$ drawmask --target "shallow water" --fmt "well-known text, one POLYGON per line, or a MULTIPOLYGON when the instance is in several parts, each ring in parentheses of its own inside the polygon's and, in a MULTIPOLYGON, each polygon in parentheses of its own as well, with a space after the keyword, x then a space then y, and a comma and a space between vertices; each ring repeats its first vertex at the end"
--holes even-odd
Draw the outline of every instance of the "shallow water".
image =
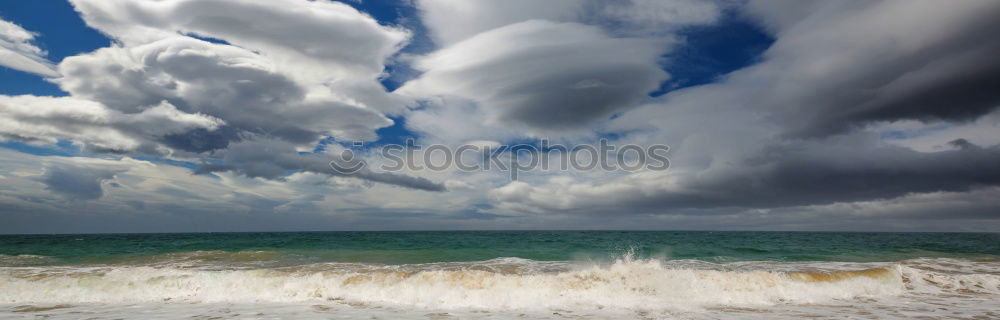
POLYGON ((208 318, 391 318, 435 319, 456 318, 593 318, 862 318, 1000 318, 1000 237, 992 234, 798 233, 756 232, 423 232, 333 233, 0 236, 0 317, 7 318, 208 318))

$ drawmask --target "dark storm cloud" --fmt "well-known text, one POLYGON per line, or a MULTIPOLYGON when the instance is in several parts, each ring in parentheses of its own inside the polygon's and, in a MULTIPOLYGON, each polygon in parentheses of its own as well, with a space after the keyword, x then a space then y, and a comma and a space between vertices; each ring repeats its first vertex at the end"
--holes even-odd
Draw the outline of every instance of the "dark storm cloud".
MULTIPOLYGON (((1000 59, 996 59, 1000 54, 1000 41, 997 41, 991 49, 985 51, 982 59, 968 61, 964 68, 949 69, 949 72, 938 77, 928 77, 924 82, 900 89, 896 94, 888 93, 884 99, 878 99, 863 106, 862 110, 846 118, 853 121, 913 119, 925 121, 942 120, 958 121, 975 119, 997 108, 1000 104, 1000 59)), ((993 28, 1000 28, 999 24, 993 28)))
POLYGON ((226 148, 231 142, 240 140, 239 129, 224 125, 214 130, 195 129, 182 133, 171 134, 163 136, 160 140, 163 144, 171 148, 190 152, 199 153, 226 148))
MULTIPOLYGON (((708 169, 692 173, 663 173, 641 176, 626 176, 596 184, 546 184, 534 186, 519 181, 493 191, 499 206, 522 211, 558 212, 575 215, 634 215, 649 214, 696 215, 729 213, 751 209, 769 209, 897 199, 908 195, 947 192, 962 193, 1000 185, 1000 146, 984 148, 961 141, 953 142, 959 148, 947 151, 924 153, 902 147, 879 145, 870 135, 862 137, 840 137, 819 141, 812 140, 792 142, 766 147, 742 160, 720 161, 708 169)), ((938 212, 939 217, 950 217, 950 212, 943 210, 938 212)))
POLYGON ((755 13, 776 32, 778 40, 764 55, 766 61, 748 73, 772 85, 770 90, 756 94, 762 107, 775 113, 774 118, 787 126, 791 135, 814 137, 843 133, 879 121, 911 120, 968 122, 988 113, 1000 105, 1000 52, 1000 38, 993 35, 1000 27, 1000 1, 969 1, 959 5, 934 1, 885 1, 877 2, 809 3, 798 7, 810 9, 785 12, 769 7, 774 1, 751 1, 750 12, 755 13))
POLYGON ((969 145, 961 149, 931 153, 923 153, 900 147, 891 146, 872 148, 837 146, 793 145, 766 148, 760 155, 748 159, 743 163, 714 172, 708 171, 686 184, 686 196, 666 195, 655 203, 675 207, 743 207, 760 208, 823 204, 895 198, 909 194, 947 191, 952 192, 963 192, 979 187, 1000 185, 1000 147, 983 148, 969 145))
MULTIPOLYGON (((777 40, 756 65, 732 73, 717 83, 677 91, 667 95, 661 102, 626 113, 615 122, 630 130, 656 128, 645 140, 684 143, 673 150, 678 171, 659 176, 663 181, 638 177, 611 179, 576 190, 549 185, 534 187, 515 186, 499 192, 501 202, 515 208, 608 213, 624 211, 639 214, 670 214, 687 211, 691 214, 843 204, 875 202, 941 192, 968 193, 1000 185, 1000 149, 994 140, 981 137, 996 132, 996 121, 977 122, 977 127, 960 128, 967 121, 994 117, 999 101, 1000 41, 987 34, 1000 27, 1000 3, 993 1, 967 1, 957 5, 932 1, 889 1, 802 2, 789 11, 782 10, 785 2, 751 1, 749 9, 774 33, 777 40), (929 153, 895 145, 888 139, 882 140, 880 125, 914 125, 912 135, 919 136, 930 130, 928 124, 899 120, 920 120, 936 124, 942 130, 952 130, 956 140, 929 153), (974 136, 986 142, 980 147, 968 141, 974 136), (602 196, 602 201, 590 200, 602 196)), ((951 218, 949 210, 937 210, 938 218, 951 218)), ((841 214, 859 211, 847 205, 841 214)))

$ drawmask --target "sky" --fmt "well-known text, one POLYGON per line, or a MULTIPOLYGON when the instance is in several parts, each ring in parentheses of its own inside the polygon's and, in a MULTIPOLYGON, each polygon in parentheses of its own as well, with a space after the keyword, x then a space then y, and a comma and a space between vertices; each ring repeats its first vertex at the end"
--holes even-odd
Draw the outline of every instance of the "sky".
MULTIPOLYGON (((933 0, 839 1, 775 0, 518 0, 496 1, 454 0, 270 0, 91 0, 11 1, 0 1, 0 233, 217 232, 244 231, 601 229, 650 230, 921 231, 1000 232, 1000 42, 1000 2, 991 0, 941 1, 933 0), (668 170, 528 170, 514 178, 501 170, 421 169, 384 170, 380 147, 412 141, 416 145, 467 146, 536 145, 542 140, 568 145, 596 145, 603 139, 617 145, 669 145, 668 170), (369 165, 358 172, 338 172, 329 166, 348 149, 369 165)), ((426 149, 416 151, 419 158, 440 159, 426 149)), ((500 156, 519 160, 515 151, 500 156)))

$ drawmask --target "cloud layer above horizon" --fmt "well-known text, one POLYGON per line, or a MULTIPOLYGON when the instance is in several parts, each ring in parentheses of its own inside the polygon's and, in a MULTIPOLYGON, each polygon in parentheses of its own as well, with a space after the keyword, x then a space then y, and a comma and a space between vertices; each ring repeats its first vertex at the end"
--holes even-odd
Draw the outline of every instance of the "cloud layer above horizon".
MULTIPOLYGON (((416 0, 385 12, 362 3, 294 0, 69 0, 84 24, 111 39, 111 45, 49 61, 46 38, 0 8, 0 68, 41 78, 65 94, 12 95, 0 87, 0 233, 293 230, 454 229, 655 229, 1000 231, 1000 84, 1000 41, 990 33, 1000 27, 1000 2, 987 0, 948 2, 925 0, 841 1, 720 0, 716 1, 579 0, 527 1, 416 0), (664 171, 611 172, 587 170, 525 172, 514 182, 504 172, 458 170, 385 172, 372 167, 350 174, 333 171, 327 164, 356 143, 377 145, 409 138, 423 145, 514 144, 545 139, 566 144, 592 144, 610 138, 615 144, 670 145, 671 169, 664 171), (696 74, 708 74, 696 84, 683 85, 696 74)), ((374 148, 354 151, 373 163, 378 161, 374 148)))

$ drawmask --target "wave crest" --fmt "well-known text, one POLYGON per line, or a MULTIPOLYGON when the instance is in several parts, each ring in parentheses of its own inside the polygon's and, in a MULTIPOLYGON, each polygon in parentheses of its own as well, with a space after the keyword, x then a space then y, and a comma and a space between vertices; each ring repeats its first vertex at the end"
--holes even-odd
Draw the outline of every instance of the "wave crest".
POLYGON ((658 260, 640 260, 624 259, 605 266, 572 267, 522 259, 504 258, 475 263, 432 264, 395 266, 333 263, 284 268, 244 270, 202 270, 140 266, 84 268, 0 268, 0 303, 73 303, 96 302, 106 303, 172 301, 205 302, 278 302, 328 300, 365 304, 387 304, 439 308, 527 309, 540 308, 606 308, 689 309, 715 305, 750 306, 894 295, 905 290, 903 266, 894 266, 856 271, 839 271, 816 273, 755 270, 709 270, 673 267, 658 260))

